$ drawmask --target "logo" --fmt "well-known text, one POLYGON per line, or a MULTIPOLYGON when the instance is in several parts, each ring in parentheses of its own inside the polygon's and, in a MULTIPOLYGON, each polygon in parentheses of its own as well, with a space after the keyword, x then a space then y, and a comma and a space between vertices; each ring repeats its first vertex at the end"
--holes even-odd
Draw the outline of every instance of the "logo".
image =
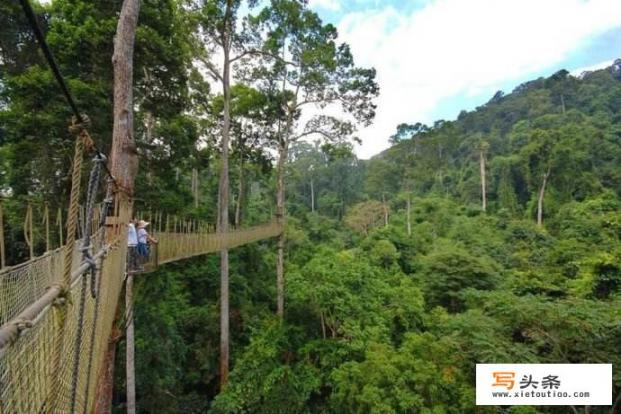
POLYGON ((476 364, 476 405, 612 405, 612 364, 476 364))

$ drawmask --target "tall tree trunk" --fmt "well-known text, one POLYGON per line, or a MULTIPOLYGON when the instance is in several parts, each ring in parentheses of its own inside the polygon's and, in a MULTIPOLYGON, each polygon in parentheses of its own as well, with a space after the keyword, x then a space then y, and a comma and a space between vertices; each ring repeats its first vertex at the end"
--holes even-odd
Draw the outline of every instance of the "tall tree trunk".
POLYGON ((138 169, 137 151, 133 131, 133 57, 136 29, 140 5, 140 0, 124 0, 114 41, 114 51, 112 59, 114 75, 114 107, 113 140, 110 158, 110 170, 117 182, 126 192, 133 193, 134 182, 138 169))
MULTIPOLYGON (((140 0, 125 0, 122 7, 114 40, 114 51, 112 59, 114 75, 113 139, 109 164, 109 168, 121 189, 130 195, 134 192, 134 182, 138 169, 138 162, 136 146, 133 131, 133 59, 135 36, 140 6, 140 0)), ((96 400, 94 412, 104 414, 110 413, 113 389, 114 372, 116 345, 120 336, 113 324, 100 376, 97 387, 96 400)), ((119 308, 117 302, 117 316, 119 308)))
POLYGON ((411 224, 411 197, 409 193, 408 192, 407 201, 407 230, 408 236, 411 236, 412 231, 411 224))
POLYGON ((128 273, 126 281, 125 310, 126 309, 126 361, 126 384, 127 406, 127 414, 135 414, 136 410, 135 379, 134 354, 134 324, 133 301, 133 275, 128 273))
POLYGON ((193 195, 194 203, 194 208, 198 210, 199 204, 199 177, 198 170, 195 168, 192 169, 192 174, 191 191, 193 195))
MULTIPOLYGON (((227 4, 224 17, 224 26, 222 34, 223 58, 223 70, 222 83, 224 100, 221 148, 221 165, 218 198, 218 232, 222 234, 228 232, 229 226, 228 210, 229 206, 229 167, 230 111, 231 96, 230 85, 230 57, 231 17, 232 11, 231 0, 227 0, 227 4)), ((228 381, 229 369, 229 271, 228 249, 222 249, 220 255, 221 278, 220 305, 220 364, 219 368, 220 376, 220 389, 222 390, 228 381)))
POLYGON ((241 225, 241 213, 244 191, 244 169, 243 156, 243 152, 240 151, 239 177, 238 188, 238 194, 236 202, 235 221, 235 226, 238 227, 241 225))
POLYGON ((542 184, 540 188, 538 199, 537 208, 537 225, 542 228, 543 225, 543 204, 544 200, 547 181, 549 177, 550 173, 550 166, 547 170, 543 177, 542 184))
POLYGON ((311 212, 314 212, 315 210, 315 206, 314 187, 314 182, 312 176, 311 177, 310 181, 311 197, 311 212))
POLYGON ((485 156, 483 151, 481 149, 480 154, 480 171, 481 185, 482 207, 482 211, 485 212, 487 203, 486 198, 486 169, 485 156))
MULTIPOLYGON (((283 229, 278 238, 277 245, 277 315, 281 320, 284 318, 284 291, 285 287, 284 262, 285 234, 284 228, 285 224, 285 185, 284 181, 285 165, 288 155, 289 135, 291 131, 291 126, 293 122, 293 111, 291 107, 288 107, 288 114, 284 131, 281 128, 281 121, 279 121, 278 128, 279 149, 278 147, 279 156, 277 166, 277 194, 276 217, 283 229)), ((282 50, 282 60, 286 61, 286 37, 285 35, 282 50)), ((284 96, 286 89, 286 76, 283 76, 282 83, 282 91, 284 96)), ((293 100, 297 103, 297 91, 293 100)))
MULTIPOLYGON (((277 167, 277 198, 276 215, 277 219, 284 227, 285 223, 285 189, 284 176, 285 164, 288 154, 288 146, 285 138, 281 138, 279 149, 279 155, 277 167)), ((277 256, 277 315, 282 319, 284 315, 284 258, 285 236, 284 231, 278 236, 277 249, 278 249, 277 256)), ((288 134, 288 125, 285 134, 288 134)))
POLYGON ((382 203, 384 214, 384 219, 385 227, 388 227, 389 220, 388 217, 388 210, 385 199, 385 195, 383 192, 382 197, 382 203))
MULTIPOLYGON (((146 142, 150 144, 153 142, 153 139, 155 127, 155 119, 153 115, 150 111, 147 111, 145 115, 145 134, 146 142)), ((147 181, 149 186, 153 186, 153 172, 149 169, 146 173, 147 181)), ((146 68, 145 71, 146 73, 146 68)))

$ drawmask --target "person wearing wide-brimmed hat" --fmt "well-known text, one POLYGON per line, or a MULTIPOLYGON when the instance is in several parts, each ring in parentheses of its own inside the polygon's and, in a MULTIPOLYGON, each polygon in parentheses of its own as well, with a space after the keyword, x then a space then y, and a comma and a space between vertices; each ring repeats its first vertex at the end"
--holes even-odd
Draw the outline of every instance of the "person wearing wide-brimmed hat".
POLYGON ((144 259, 148 258, 149 254, 149 243, 157 243, 157 240, 150 236, 146 229, 149 224, 150 223, 143 220, 139 220, 137 227, 137 233, 138 243, 137 248, 138 252, 144 259))

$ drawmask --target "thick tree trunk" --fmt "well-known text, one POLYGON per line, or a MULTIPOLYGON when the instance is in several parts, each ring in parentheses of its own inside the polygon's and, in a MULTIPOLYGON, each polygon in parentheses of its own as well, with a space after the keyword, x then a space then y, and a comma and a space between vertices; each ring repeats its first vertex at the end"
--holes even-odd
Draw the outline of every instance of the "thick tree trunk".
MULTIPOLYGON (((230 47, 231 25, 231 1, 228 0, 224 18, 224 26, 222 38, 223 53, 224 54, 222 84, 224 101, 221 148, 221 165, 218 198, 218 232, 223 234, 229 231, 229 162, 230 120, 230 103, 231 99, 230 82, 230 47)), ((229 269, 228 249, 223 249, 220 254, 221 279, 220 294, 220 362, 219 367, 221 391, 228 382, 229 368, 229 269)))
POLYGON ((314 212, 315 210, 315 206, 314 187, 314 182, 312 176, 310 180, 311 198, 311 212, 314 212))
MULTIPOLYGON (((121 190, 129 195, 133 194, 134 182, 138 169, 138 162, 136 146, 134 139, 133 128, 133 59, 135 36, 140 6, 140 0, 125 0, 121 10, 114 42, 114 51, 112 59, 114 75, 113 139, 109 164, 109 168, 121 190)), ((120 334, 113 324, 97 387, 96 400, 94 412, 100 414, 106 414, 111 412, 111 407, 113 388, 116 347, 120 334)), ((117 316, 119 309, 117 303, 117 316)))
MULTIPOLYGON (((288 154, 288 148, 287 141, 281 138, 281 142, 279 146, 279 155, 277 167, 277 195, 276 218, 284 227, 285 223, 285 189, 284 176, 285 164, 288 154)), ((277 314, 281 319, 284 315, 284 290, 285 286, 284 273, 284 258, 285 236, 284 231, 278 236, 277 253, 277 314)), ((288 130, 284 133, 289 133, 288 130)))
POLYGON ((238 194, 236 202, 235 221, 235 226, 238 228, 241 224, 241 212, 243 199, 244 189, 244 173, 243 156, 243 152, 240 155, 239 175, 238 190, 238 194))
POLYGON ((136 410, 135 379, 134 354, 134 330, 133 297, 133 275, 128 274, 126 281, 126 286, 125 305, 127 322, 126 320, 126 387, 127 409, 127 414, 135 414, 136 410))
POLYGON ((408 236, 411 236, 412 231, 411 224, 411 199, 410 194, 408 194, 407 201, 407 230, 408 236))
POLYGON ((545 194, 546 187, 550 172, 550 167, 546 172, 543 177, 542 184, 540 188, 538 199, 537 208, 537 225, 542 228, 543 224, 543 205, 545 194))
POLYGON ((110 159, 110 170, 119 184, 126 191, 132 193, 134 185, 134 180, 138 170, 138 160, 133 128, 133 59, 135 35, 140 5, 140 0, 125 0, 120 15, 114 42, 114 53, 112 59, 114 74, 114 111, 113 140, 110 159))
POLYGON ((481 184, 482 206, 482 211, 485 212, 486 210, 487 203, 486 198, 486 169, 485 156, 483 151, 480 151, 480 172, 481 184))

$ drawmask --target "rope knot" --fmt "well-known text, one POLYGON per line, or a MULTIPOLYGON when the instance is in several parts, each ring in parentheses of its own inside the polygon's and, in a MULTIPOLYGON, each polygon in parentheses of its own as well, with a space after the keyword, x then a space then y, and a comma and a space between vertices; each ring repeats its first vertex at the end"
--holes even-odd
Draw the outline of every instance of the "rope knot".
POLYGON ((71 124, 69 127, 69 131, 74 135, 78 135, 83 131, 91 126, 91 120, 87 115, 83 114, 81 116, 81 121, 74 115, 71 119, 71 124))
POLYGON ((19 319, 14 322, 14 323, 20 332, 26 329, 28 329, 32 327, 33 326, 33 322, 29 320, 21 319, 19 319))

